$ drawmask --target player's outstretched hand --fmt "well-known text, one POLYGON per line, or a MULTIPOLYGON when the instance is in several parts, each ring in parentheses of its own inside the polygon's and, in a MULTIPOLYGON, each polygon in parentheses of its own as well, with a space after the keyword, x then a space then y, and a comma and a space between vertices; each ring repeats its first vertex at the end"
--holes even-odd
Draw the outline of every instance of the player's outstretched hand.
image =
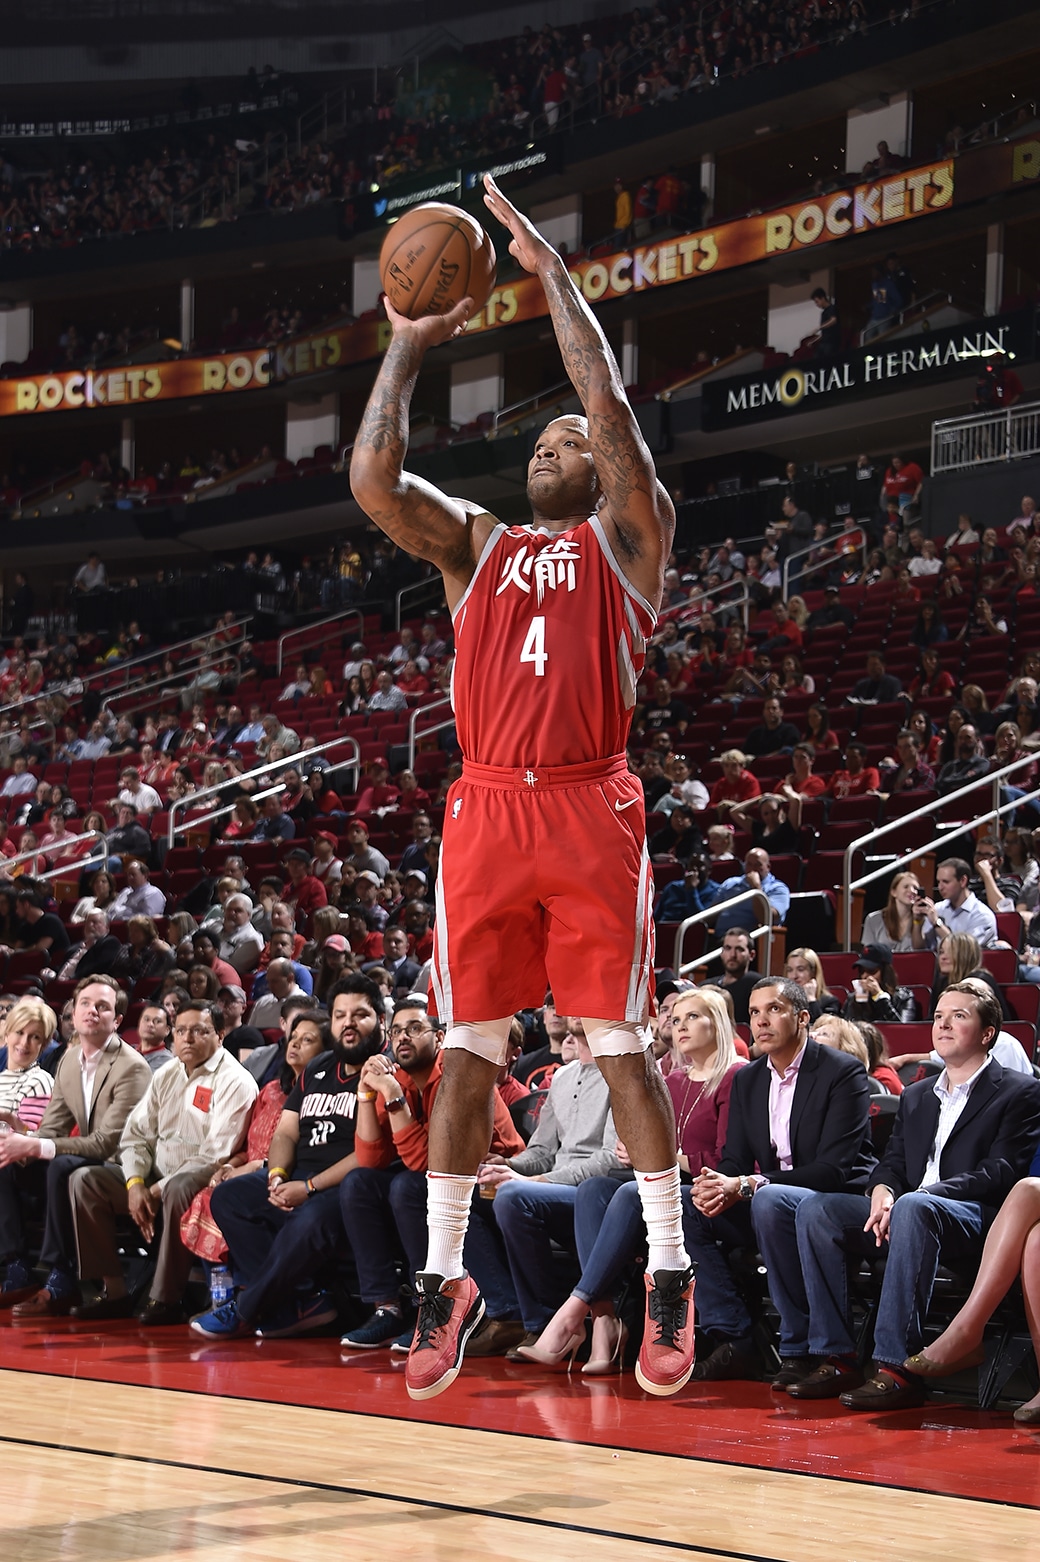
POLYGON ((473 297, 465 297, 454 309, 443 315, 426 315, 417 320, 412 320, 396 311, 390 303, 387 297, 383 295, 383 304, 395 335, 409 333, 414 335, 424 349, 434 347, 461 335, 474 309, 473 297))
POLYGON ((537 273, 545 264, 558 259, 558 255, 529 220, 503 196, 490 174, 484 176, 485 193, 484 200, 487 207, 512 236, 508 249, 521 266, 530 273, 537 273))

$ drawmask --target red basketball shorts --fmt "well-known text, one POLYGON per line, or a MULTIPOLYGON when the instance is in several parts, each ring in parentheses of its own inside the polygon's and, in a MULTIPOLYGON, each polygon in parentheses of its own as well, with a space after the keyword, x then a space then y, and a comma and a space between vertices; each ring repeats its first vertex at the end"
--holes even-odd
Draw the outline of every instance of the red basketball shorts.
POLYGON ((433 994, 445 1024, 487 1021, 542 1004, 548 985, 559 1013, 645 1023, 653 965, 652 876, 645 841, 644 799, 641 786, 622 757, 575 766, 502 769, 468 763, 447 796, 439 869, 433 964, 433 994))

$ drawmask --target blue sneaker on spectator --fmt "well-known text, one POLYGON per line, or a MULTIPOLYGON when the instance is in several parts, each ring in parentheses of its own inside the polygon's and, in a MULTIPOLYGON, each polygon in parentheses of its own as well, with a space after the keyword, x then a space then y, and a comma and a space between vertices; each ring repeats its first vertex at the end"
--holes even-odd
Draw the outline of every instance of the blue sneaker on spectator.
POLYGON ((211 1339, 229 1339, 253 1333, 253 1326, 244 1323, 239 1317, 235 1300, 231 1299, 211 1311, 198 1314, 189 1321, 192 1331, 211 1339))
POLYGON ((380 1306, 364 1324, 342 1336, 340 1342, 343 1347, 370 1349, 386 1346, 401 1333, 402 1316, 398 1310, 380 1306))
POLYGON ((337 1316, 337 1308, 330 1294, 324 1290, 289 1304, 262 1320, 255 1333, 261 1338, 282 1338, 306 1333, 334 1321, 337 1316))
POLYGON ((415 1332, 414 1323, 392 1343, 390 1348, 392 1353, 401 1353, 406 1355, 410 1352, 415 1332))

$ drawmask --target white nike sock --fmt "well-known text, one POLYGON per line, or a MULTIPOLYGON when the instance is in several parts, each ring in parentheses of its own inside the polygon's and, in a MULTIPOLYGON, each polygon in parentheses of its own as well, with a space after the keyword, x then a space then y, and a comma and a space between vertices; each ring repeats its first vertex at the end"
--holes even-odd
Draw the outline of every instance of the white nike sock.
POLYGON ((679 1170, 676 1164, 667 1171, 652 1173, 636 1172, 636 1179, 649 1241, 648 1272, 653 1275, 658 1269, 673 1270, 685 1270, 690 1261, 683 1241, 679 1170))
POLYGON ((441 1275, 445 1280, 457 1279, 463 1272, 463 1247, 468 1224, 471 1200, 477 1177, 427 1172, 428 1217, 428 1247, 426 1271, 441 1275))

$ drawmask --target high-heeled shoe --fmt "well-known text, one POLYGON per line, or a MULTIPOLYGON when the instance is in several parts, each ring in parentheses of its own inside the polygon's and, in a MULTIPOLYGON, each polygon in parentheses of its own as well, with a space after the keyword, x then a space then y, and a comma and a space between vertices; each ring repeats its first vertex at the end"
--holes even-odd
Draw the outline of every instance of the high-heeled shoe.
POLYGON ((1013 1413, 1013 1421, 1020 1425, 1040 1425, 1040 1405, 1021 1405, 1013 1413))
POLYGON ((568 1374, 571 1370, 576 1353, 585 1340, 585 1332, 583 1327, 579 1332, 569 1336, 562 1348, 557 1351, 551 1351, 537 1344, 516 1346, 514 1357, 546 1367, 557 1367, 568 1358, 568 1374))
POLYGON ((923 1351, 907 1358, 903 1364, 905 1370, 921 1377, 930 1378, 944 1378, 952 1376, 957 1373, 983 1364, 986 1358, 985 1346, 980 1345, 952 1362, 940 1363, 923 1351))
MULTIPOLYGON (((613 1347, 609 1355, 597 1357, 593 1355, 581 1368, 582 1375, 588 1377, 605 1375, 621 1370, 623 1355, 628 1336, 628 1328, 622 1320, 605 1315, 603 1320, 616 1326, 613 1347)), ((593 1351, 596 1346, 596 1325, 601 1320, 595 1319, 593 1325, 593 1351)))

